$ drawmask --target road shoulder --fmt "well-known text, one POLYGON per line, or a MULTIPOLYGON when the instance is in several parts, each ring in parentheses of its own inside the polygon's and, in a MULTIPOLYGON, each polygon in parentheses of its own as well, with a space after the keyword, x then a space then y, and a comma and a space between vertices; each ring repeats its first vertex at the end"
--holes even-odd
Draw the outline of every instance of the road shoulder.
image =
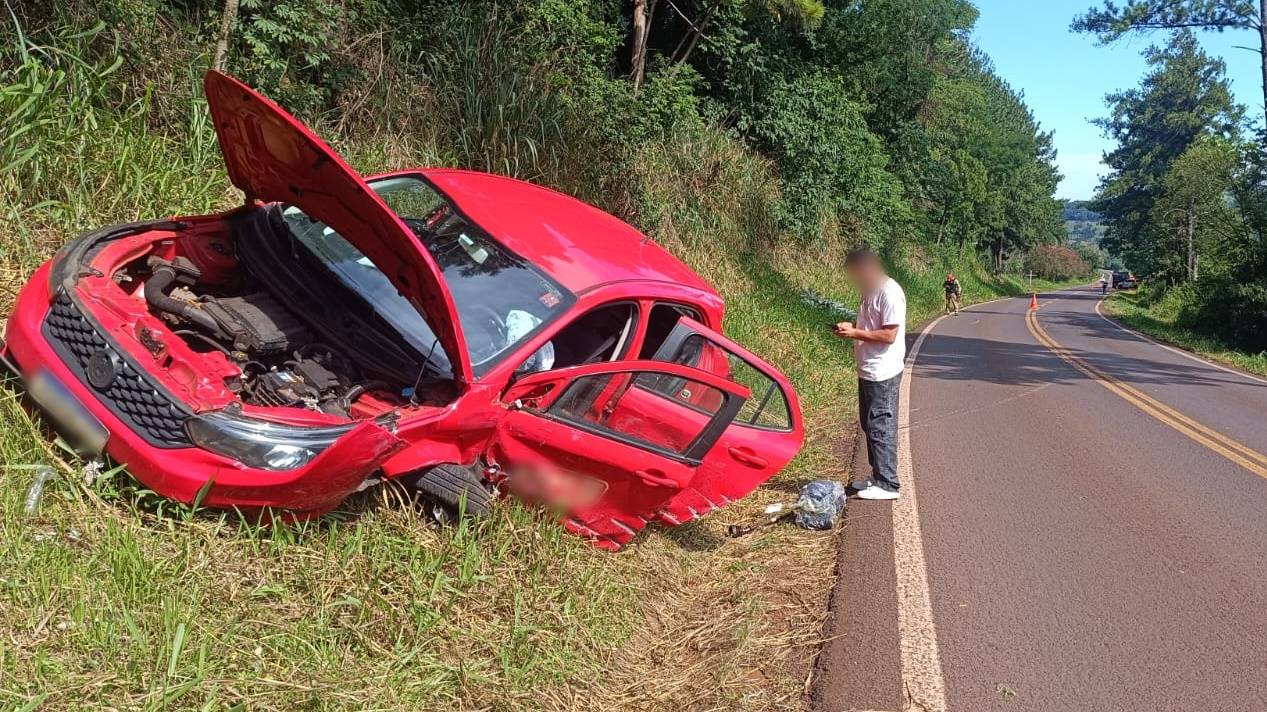
POLYGON ((1118 329, 1144 341, 1176 354, 1216 369, 1246 378, 1259 383, 1267 384, 1267 378, 1242 368, 1228 359, 1219 357, 1216 353, 1197 350, 1177 341, 1147 334, 1123 322, 1120 315, 1113 312, 1114 307, 1105 300, 1101 299, 1094 309, 1100 317, 1118 329))
MULTIPOLYGON (((849 499, 839 540, 836 570, 823 637, 824 643, 813 670, 808 707, 815 712, 835 712, 839 710, 903 710, 913 698, 928 709, 944 709, 944 689, 931 613, 913 481, 913 461, 909 437, 910 391, 921 345, 946 316, 942 314, 907 333, 907 362, 903 377, 902 406, 899 421, 904 499, 896 503, 849 499)), ((858 432, 850 471, 856 480, 870 476, 864 437, 858 432)), ((1018 297, 1002 297, 965 306, 964 311, 1018 297)))

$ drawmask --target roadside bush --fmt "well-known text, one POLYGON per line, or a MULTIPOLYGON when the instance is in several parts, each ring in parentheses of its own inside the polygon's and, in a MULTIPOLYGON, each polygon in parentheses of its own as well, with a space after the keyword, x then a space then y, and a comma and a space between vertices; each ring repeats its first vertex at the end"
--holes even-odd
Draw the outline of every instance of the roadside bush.
POLYGON ((1192 315, 1186 319, 1185 325, 1196 330, 1213 334, 1235 348, 1253 353, 1267 352, 1267 284, 1260 282, 1242 282, 1227 278, 1222 278, 1214 281, 1201 283, 1199 293, 1192 299, 1196 304, 1192 315))
POLYGON ((1140 288, 1136 301, 1158 322, 1181 327, 1219 340, 1228 347, 1254 353, 1267 352, 1267 284, 1221 276, 1203 279, 1195 283, 1184 283, 1171 286, 1159 283, 1146 284, 1140 288))
POLYGON ((1201 304, 1200 291, 1195 284, 1168 285, 1158 282, 1147 282, 1138 289, 1137 303, 1151 311, 1157 319, 1165 323, 1189 327, 1199 322, 1198 313, 1201 304))
POLYGON ((1061 281, 1071 279, 1089 274, 1092 269, 1078 252, 1069 247, 1061 245, 1039 245, 1033 247, 1026 255, 1024 264, 1026 271, 1033 271, 1039 278, 1061 281))
POLYGON ((882 141, 869 129, 864 116, 865 107, 849 98, 842 81, 823 72, 777 83, 761 105, 761 114, 751 123, 751 133, 777 160, 785 185, 778 211, 782 224, 805 238, 817 235, 826 220, 845 226, 845 232, 866 237, 877 248, 910 221, 911 215, 900 181, 888 169, 889 159, 882 141))

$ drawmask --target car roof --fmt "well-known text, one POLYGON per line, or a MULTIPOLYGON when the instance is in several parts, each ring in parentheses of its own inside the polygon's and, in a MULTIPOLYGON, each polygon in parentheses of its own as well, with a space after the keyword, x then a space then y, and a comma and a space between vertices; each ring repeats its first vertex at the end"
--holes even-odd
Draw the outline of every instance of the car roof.
POLYGON ((579 293, 606 283, 634 280, 672 282, 716 295, 715 289, 676 257, 631 226, 615 217, 579 200, 556 191, 512 178, 479 172, 453 169, 430 169, 421 172, 454 202, 459 209, 509 249, 538 266, 569 290, 579 293))

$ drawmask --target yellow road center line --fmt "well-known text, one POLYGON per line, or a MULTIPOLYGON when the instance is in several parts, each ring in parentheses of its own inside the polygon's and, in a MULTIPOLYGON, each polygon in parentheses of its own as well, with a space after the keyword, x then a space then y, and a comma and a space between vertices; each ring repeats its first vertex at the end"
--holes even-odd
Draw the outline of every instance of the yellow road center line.
POLYGON ((1267 480, 1267 456, 1178 412, 1135 388, 1116 379, 1074 354, 1054 340, 1038 322, 1036 312, 1032 309, 1026 313, 1026 322, 1030 332, 1037 340, 1062 359, 1093 380, 1146 413, 1200 444, 1259 476, 1267 480))
POLYGON ((1118 388, 1126 390, 1134 398, 1142 401, 1155 410, 1220 443, 1226 447, 1239 452, 1242 456, 1267 467, 1267 456, 1173 409, 1141 391, 1109 376, 1093 365, 1074 355, 1067 349, 1057 343, 1043 328, 1034 315, 1033 325, 1052 349, 1063 353, 1067 360, 1071 358, 1077 361, 1099 380, 1111 383, 1118 388))

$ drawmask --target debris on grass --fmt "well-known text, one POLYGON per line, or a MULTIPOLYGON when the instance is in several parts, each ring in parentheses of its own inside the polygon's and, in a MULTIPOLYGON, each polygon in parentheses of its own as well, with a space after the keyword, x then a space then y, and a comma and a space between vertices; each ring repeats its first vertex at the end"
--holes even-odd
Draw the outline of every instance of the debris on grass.
POLYGON ((847 495, 845 486, 839 482, 828 480, 816 480, 807 484, 801 489, 799 497, 794 507, 796 524, 802 528, 818 530, 828 530, 834 527, 844 509, 847 495))
POLYGON ((83 480, 85 487, 91 488, 102 475, 104 464, 100 458, 93 458, 83 465, 82 470, 83 480))
POLYGON ((856 321, 858 315, 856 310, 834 299, 824 296, 809 288, 801 289, 800 297, 803 303, 809 306, 831 312, 834 318, 838 318, 847 321, 856 321))
POLYGON ((29 516, 35 515, 38 511, 45 486, 55 475, 54 469, 45 465, 36 467, 34 478, 26 493, 24 501, 24 513, 29 516))

